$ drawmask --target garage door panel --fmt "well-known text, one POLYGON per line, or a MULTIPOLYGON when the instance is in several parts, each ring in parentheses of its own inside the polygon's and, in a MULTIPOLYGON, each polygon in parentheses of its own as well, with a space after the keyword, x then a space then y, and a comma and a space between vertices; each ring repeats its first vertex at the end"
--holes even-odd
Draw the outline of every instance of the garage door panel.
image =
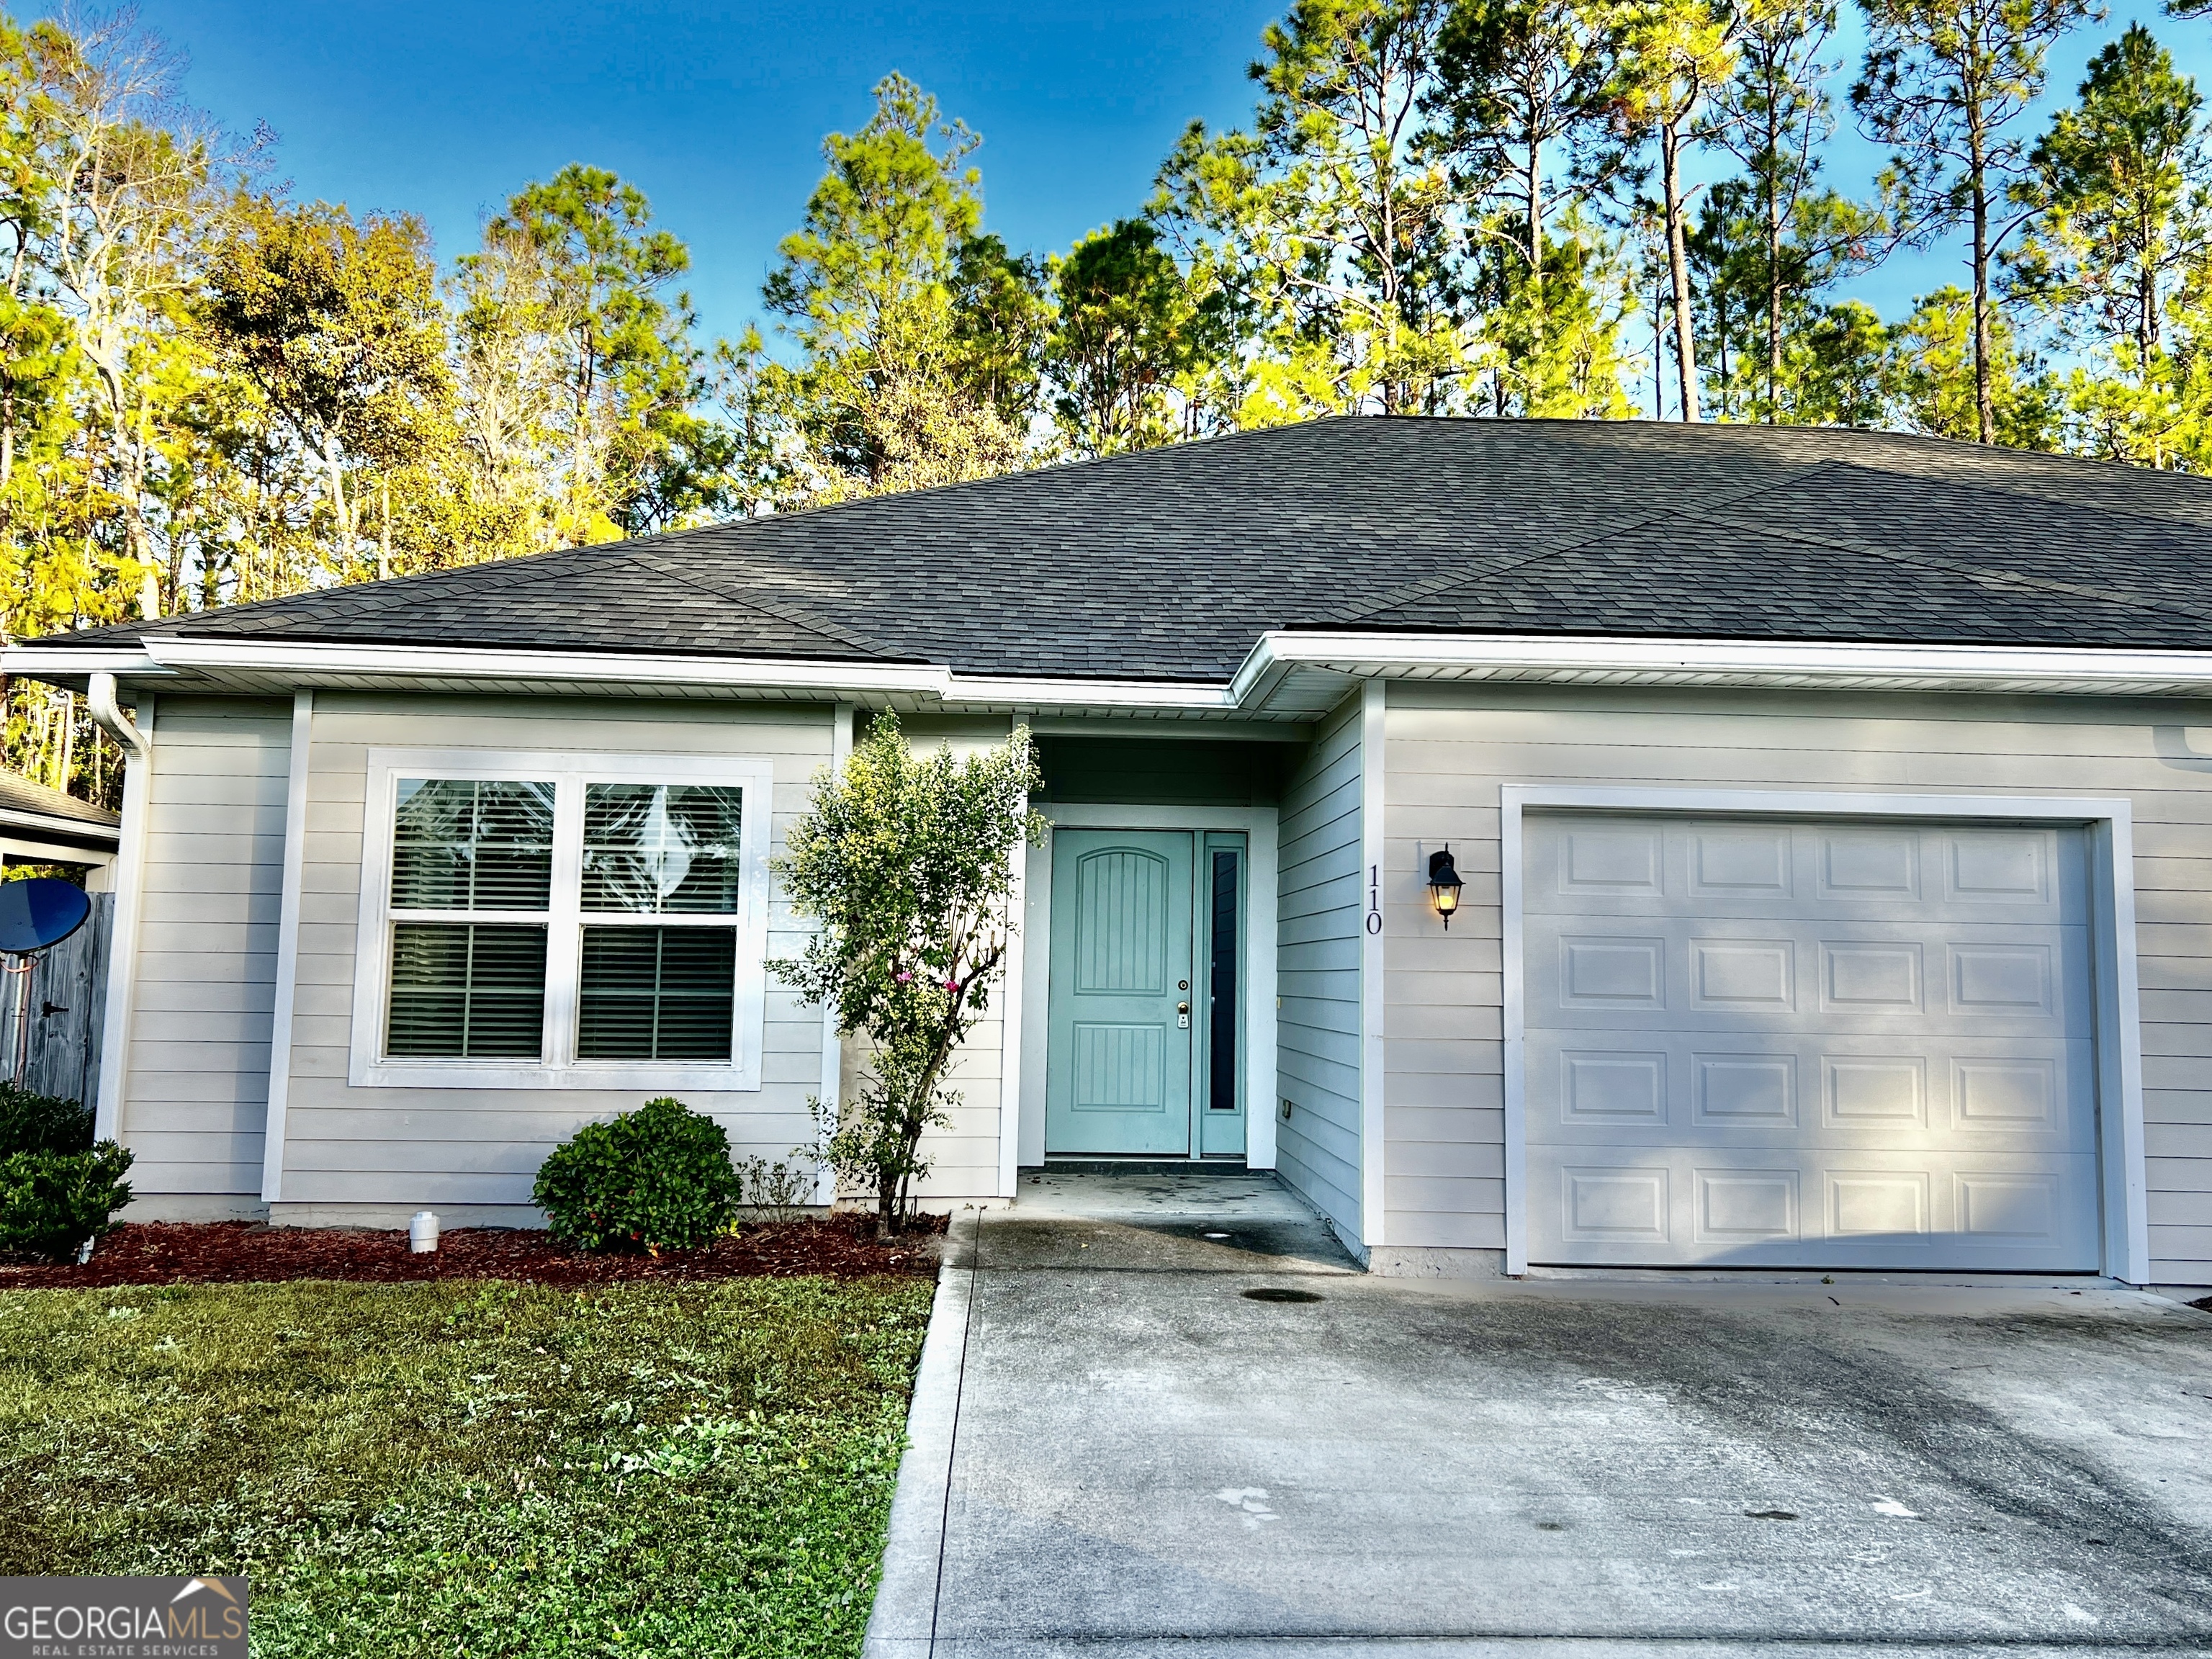
POLYGON ((1909 1155, 1867 1151, 1787 1156, 1786 1149, 1659 1149, 1629 1158, 1594 1149, 1530 1148, 1530 1259, 1578 1265, 1907 1268, 2064 1272, 2094 1270, 2097 1246, 2094 1157, 2033 1158, 1994 1153, 1951 1161, 1942 1168, 1909 1155))
POLYGON ((2086 869, 2071 855, 2078 831, 2039 826, 1794 825, 1753 821, 1692 820, 1668 824, 1626 817, 1593 817, 1562 827, 1557 842, 1528 848, 1524 878, 1524 912, 1588 914, 1595 900, 1622 916, 1675 914, 1685 900, 1716 917, 1771 915, 1779 903, 1799 911, 1859 920, 1908 919, 1936 910, 1946 920, 1994 923, 2056 921, 2087 914, 2086 869))
POLYGON ((1528 1032, 1524 1048, 1524 1098, 1530 1133, 1571 1145, 1661 1144, 1687 1131, 1703 1144, 1907 1145, 1927 1148, 1999 1148, 2084 1152, 2094 1152, 2094 1048, 2087 1040, 1954 1038, 1913 1050, 1885 1036, 1817 1031, 1790 1034, 1586 1033, 1538 1029, 1528 1032))
POLYGON ((1523 951, 1524 1048, 1531 1260, 1587 1264, 1902 1267, 2050 1271, 2094 1269, 2096 1264, 2095 1073, 2086 858, 2079 830, 2034 826, 1868 823, 1595 815, 1530 818, 1523 951))
POLYGON ((1585 1029, 1669 1029, 1685 1021, 1759 1030, 1792 1027, 1814 1014, 1831 1030, 2010 1036, 2089 1036, 2093 940, 2085 925, 2002 928, 1935 924, 1838 924, 1820 920, 1779 921, 1757 932, 1686 915, 1661 927, 1630 932, 1616 918, 1534 917, 1524 924, 1524 988, 1527 1023, 1585 1029))

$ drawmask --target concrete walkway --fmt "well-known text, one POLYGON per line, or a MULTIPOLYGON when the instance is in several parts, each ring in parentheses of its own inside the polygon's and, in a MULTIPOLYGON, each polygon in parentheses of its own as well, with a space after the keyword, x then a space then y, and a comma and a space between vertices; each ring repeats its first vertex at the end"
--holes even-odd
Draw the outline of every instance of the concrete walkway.
POLYGON ((1299 1204, 1266 1176, 1054 1176, 1025 1181, 1017 1207, 961 1218, 927 1342, 868 1650, 877 1659, 1032 1659, 1050 1655, 1553 1656, 1555 1659, 2146 1653, 2212 1653, 2212 1316, 2112 1287, 1534 1282, 1448 1288, 1360 1275, 1299 1204))

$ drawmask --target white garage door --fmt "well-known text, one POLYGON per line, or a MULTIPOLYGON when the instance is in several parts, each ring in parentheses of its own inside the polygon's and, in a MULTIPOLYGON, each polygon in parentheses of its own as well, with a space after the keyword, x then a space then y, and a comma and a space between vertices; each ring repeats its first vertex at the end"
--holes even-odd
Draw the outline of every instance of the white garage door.
POLYGON ((2089 1271, 2099 1267, 2092 968, 2084 838, 2079 829, 1944 823, 1814 822, 1592 814, 1529 817, 1523 883, 1528 1256, 1535 1263, 2089 1271))

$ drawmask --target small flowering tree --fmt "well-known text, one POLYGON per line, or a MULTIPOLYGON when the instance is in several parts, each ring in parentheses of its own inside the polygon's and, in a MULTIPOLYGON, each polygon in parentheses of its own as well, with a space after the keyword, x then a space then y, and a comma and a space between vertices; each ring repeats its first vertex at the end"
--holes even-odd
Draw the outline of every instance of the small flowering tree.
POLYGON ((1025 728, 1000 748, 957 760, 947 749, 913 755, 893 714, 879 714, 840 775, 823 775, 811 808, 791 830, 775 869, 798 913, 819 924, 803 956, 769 964, 792 988, 836 1009, 841 1032, 870 1042, 869 1079, 839 1109, 812 1103, 830 1133, 825 1158, 840 1176, 874 1188, 880 1228, 895 1231, 909 1215, 912 1182, 929 1168, 919 1148, 925 1129, 950 1123, 945 1109, 958 1098, 942 1081, 951 1054, 987 1009, 990 990, 1002 974, 1012 931, 1012 851, 1042 836, 1043 822, 1027 804, 1042 781, 1025 728))

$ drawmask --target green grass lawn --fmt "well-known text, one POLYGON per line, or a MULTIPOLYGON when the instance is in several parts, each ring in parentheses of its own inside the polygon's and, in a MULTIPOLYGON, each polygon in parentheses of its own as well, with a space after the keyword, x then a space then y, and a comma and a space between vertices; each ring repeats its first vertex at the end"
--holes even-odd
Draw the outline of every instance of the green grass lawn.
POLYGON ((858 1651, 872 1593, 931 1288, 924 1280, 750 1279, 573 1291, 492 1283, 201 1285, 0 1293, 0 1574, 245 1572, 251 1579, 255 1655, 850 1655, 858 1651))

